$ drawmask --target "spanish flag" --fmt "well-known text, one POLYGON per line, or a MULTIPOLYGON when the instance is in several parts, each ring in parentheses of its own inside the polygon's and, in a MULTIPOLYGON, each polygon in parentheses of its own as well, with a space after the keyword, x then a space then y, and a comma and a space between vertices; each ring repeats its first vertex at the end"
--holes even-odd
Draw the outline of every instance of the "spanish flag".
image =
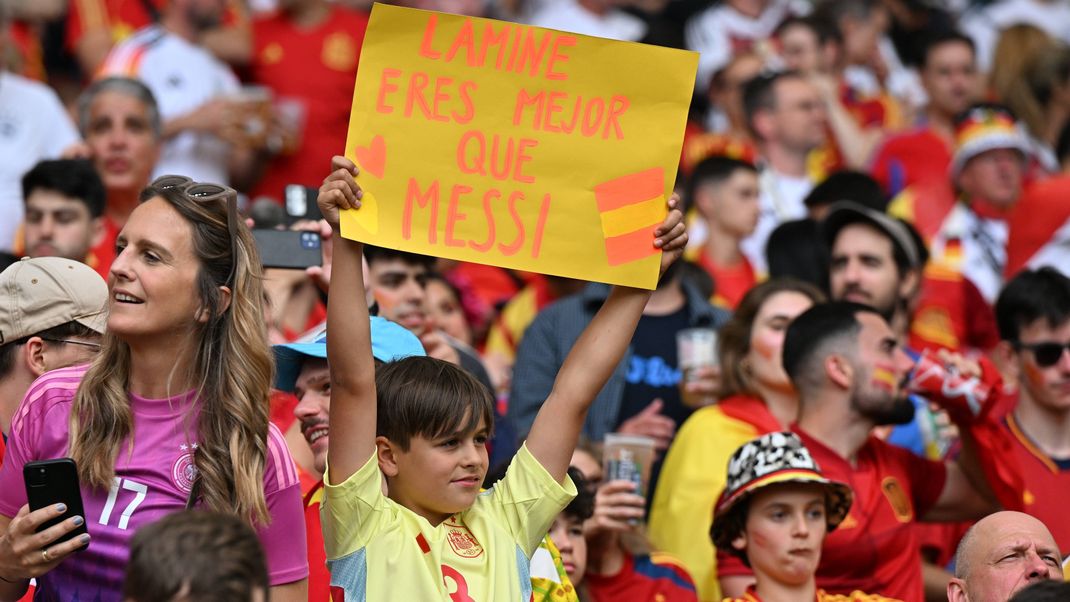
POLYGON ((666 201, 664 191, 664 171, 661 167, 631 174, 595 186, 594 190, 604 238, 608 265, 615 266, 636 261, 661 252, 653 244, 653 232, 664 219, 666 212, 666 201))

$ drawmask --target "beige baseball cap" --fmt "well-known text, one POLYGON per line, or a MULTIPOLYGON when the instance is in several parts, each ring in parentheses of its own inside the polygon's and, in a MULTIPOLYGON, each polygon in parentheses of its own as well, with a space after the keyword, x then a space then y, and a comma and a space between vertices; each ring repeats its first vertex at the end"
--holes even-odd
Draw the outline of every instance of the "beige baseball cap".
POLYGON ((0 344, 6 344, 74 320, 98 333, 103 333, 106 327, 108 291, 107 284, 93 269, 83 263, 59 257, 24 258, 0 272, 0 344))

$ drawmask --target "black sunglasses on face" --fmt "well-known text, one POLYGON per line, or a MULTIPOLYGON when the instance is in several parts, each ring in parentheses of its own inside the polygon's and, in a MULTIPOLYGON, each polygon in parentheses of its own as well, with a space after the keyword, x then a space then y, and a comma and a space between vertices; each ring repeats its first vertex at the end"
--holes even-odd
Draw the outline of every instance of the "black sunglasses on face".
POLYGON ((1070 342, 1064 343, 1052 342, 1026 343, 1017 343, 1016 348, 1030 351, 1033 355, 1036 363, 1039 367, 1047 368, 1055 365, 1060 361, 1065 351, 1070 351, 1070 342))
POLYGON ((212 183, 199 183, 186 176, 174 175, 159 176, 150 186, 161 189, 175 189, 181 191, 195 200, 203 202, 225 201, 227 209, 227 226, 231 242, 232 258, 232 266, 226 281, 227 285, 232 286, 237 262, 237 245, 238 235, 237 228, 239 217, 237 209, 237 192, 230 187, 212 183))

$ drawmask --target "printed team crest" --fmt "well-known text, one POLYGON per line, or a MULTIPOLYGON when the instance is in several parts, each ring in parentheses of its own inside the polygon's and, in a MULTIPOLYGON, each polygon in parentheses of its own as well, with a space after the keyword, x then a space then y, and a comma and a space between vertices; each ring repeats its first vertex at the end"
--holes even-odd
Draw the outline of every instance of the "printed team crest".
POLYGON ((464 558, 475 558, 479 556, 483 553, 483 549, 481 545, 468 528, 464 524, 455 523, 451 520, 446 522, 446 538, 451 547, 456 554, 464 558))
POLYGON ((179 489, 187 493, 191 491, 195 479, 197 475, 197 471, 194 460, 194 453, 198 446, 195 442, 188 446, 184 444, 179 447, 183 453, 177 458, 172 467, 171 473, 173 482, 179 489))
POLYGON ((911 522, 914 517, 912 504, 896 478, 892 477, 887 477, 882 481, 881 488, 885 496, 892 508, 897 520, 904 523, 911 522))

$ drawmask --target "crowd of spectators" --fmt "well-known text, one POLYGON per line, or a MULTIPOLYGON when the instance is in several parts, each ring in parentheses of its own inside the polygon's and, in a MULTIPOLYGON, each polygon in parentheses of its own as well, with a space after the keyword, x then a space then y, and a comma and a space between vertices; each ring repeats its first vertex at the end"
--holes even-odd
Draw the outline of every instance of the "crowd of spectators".
POLYGON ((647 132, 681 141, 676 193, 656 245, 666 249, 657 288, 649 293, 354 243, 336 236, 338 209, 359 209, 360 193, 343 153, 369 0, 0 0, 0 599, 198 600, 483 599, 789 602, 879 600, 962 602, 1067 599, 1064 572, 1070 577, 1070 522, 1061 505, 1070 477, 1070 0, 397 0, 398 4, 695 51, 699 66, 684 132, 647 132), (85 511, 72 519, 63 505, 29 509, 22 467, 61 456, 76 461, 85 511), (321 239, 320 266, 287 270, 261 265, 256 230, 298 230, 321 239), (616 460, 601 455, 608 434, 635 436, 655 449, 644 490, 605 473, 616 460), (714 364, 684 373, 677 335, 696 329, 715 331, 714 364), (447 447, 458 472, 437 491, 447 447), (89 535, 56 539, 85 526, 89 535))

